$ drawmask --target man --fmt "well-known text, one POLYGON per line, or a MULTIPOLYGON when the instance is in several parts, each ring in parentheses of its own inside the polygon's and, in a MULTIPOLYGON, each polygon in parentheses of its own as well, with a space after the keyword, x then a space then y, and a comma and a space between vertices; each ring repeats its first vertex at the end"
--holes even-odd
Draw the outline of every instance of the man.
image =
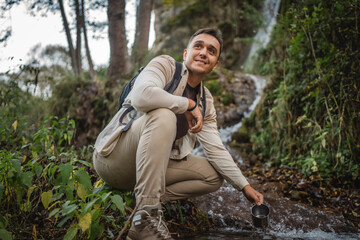
POLYGON ((172 239, 166 226, 162 219, 161 204, 171 200, 183 199, 200 195, 215 191, 223 184, 223 177, 238 190, 242 192, 250 202, 259 205, 263 203, 263 195, 252 188, 244 177, 221 141, 216 122, 216 114, 211 93, 203 86, 202 79, 217 67, 222 48, 221 34, 218 30, 208 28, 199 30, 191 37, 183 54, 183 68, 181 81, 172 95, 164 90, 165 86, 170 82, 175 71, 175 60, 168 56, 160 56, 153 59, 139 75, 122 108, 99 136, 95 144, 94 165, 97 172, 109 185, 122 190, 134 190, 139 211, 135 213, 127 239, 131 240, 140 239, 172 239), (196 139, 201 143, 207 158, 191 155, 196 139), (130 105, 134 107, 137 111, 126 111, 130 105))

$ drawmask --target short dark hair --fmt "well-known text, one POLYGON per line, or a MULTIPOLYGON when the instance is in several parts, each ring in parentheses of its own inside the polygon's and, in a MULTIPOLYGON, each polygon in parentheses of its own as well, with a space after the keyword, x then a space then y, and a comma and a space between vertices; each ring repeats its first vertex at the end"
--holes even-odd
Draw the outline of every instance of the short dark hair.
POLYGON ((204 29, 200 29, 193 34, 190 38, 188 42, 188 46, 195 37, 201 34, 208 34, 216 38, 218 41, 220 45, 219 55, 218 58, 219 58, 222 51, 223 45, 223 43, 222 34, 220 30, 213 28, 202 28, 204 29))

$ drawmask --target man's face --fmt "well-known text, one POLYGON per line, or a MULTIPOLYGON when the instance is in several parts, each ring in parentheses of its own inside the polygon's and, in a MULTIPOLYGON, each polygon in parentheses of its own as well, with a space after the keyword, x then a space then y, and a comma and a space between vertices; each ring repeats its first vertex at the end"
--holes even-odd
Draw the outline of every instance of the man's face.
POLYGON ((186 66, 190 74, 196 74, 205 75, 215 69, 218 64, 218 59, 220 52, 220 44, 216 38, 211 35, 207 34, 200 34, 193 39, 189 44, 187 49, 184 50, 183 58, 186 66))

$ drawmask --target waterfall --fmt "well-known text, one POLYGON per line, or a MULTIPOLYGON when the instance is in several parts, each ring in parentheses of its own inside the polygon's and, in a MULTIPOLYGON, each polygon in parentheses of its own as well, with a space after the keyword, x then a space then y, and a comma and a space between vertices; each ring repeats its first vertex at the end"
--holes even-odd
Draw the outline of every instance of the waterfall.
POLYGON ((256 58, 256 53, 261 49, 266 47, 270 40, 272 30, 276 23, 277 19, 277 15, 279 8, 281 0, 265 0, 264 3, 262 14, 263 18, 263 24, 258 30, 254 38, 254 40, 251 46, 249 54, 246 61, 244 65, 244 69, 249 70, 253 67, 254 61, 255 56, 256 58))
MULTIPOLYGON (((244 118, 248 118, 256 107, 260 100, 263 92, 264 87, 266 86, 266 80, 264 77, 252 75, 253 74, 245 74, 245 76, 247 76, 251 78, 254 82, 256 87, 256 97, 255 99, 249 108, 247 112, 245 112, 244 117, 244 118)), ((231 141, 231 135, 235 132, 242 126, 242 122, 240 120, 240 122, 232 126, 227 127, 225 128, 221 128, 219 129, 221 138, 224 143, 227 143, 231 141)))
MULTIPOLYGON (((281 0, 265 0, 262 12, 263 18, 263 25, 259 28, 257 33, 254 38, 254 41, 251 47, 249 54, 245 63, 245 69, 249 69, 252 65, 257 51, 261 49, 266 47, 270 40, 272 30, 276 23, 277 18, 276 18, 279 8, 281 0)), ((257 105, 261 98, 263 90, 266 85, 266 78, 257 76, 250 74, 246 74, 252 78, 255 83, 256 87, 256 98, 245 115, 245 118, 249 117, 257 105)), ((220 130, 220 134, 223 142, 228 143, 231 139, 231 135, 241 127, 241 122, 234 125, 220 130)))

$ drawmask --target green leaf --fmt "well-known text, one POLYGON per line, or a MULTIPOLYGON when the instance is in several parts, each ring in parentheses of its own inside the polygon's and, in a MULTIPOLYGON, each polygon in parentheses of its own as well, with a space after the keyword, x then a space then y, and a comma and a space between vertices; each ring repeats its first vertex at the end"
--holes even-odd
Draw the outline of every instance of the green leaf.
POLYGON ((65 189, 65 195, 67 200, 73 200, 74 198, 73 192, 74 190, 74 185, 67 185, 65 189))
POLYGON ((99 209, 95 209, 91 211, 92 221, 93 222, 97 221, 101 214, 103 208, 97 208, 99 209))
POLYGON ((43 167, 40 165, 39 165, 35 167, 35 173, 38 178, 41 174, 43 170, 43 167))
POLYGON ((58 213, 59 213, 60 209, 61 208, 56 208, 49 213, 49 218, 53 217, 54 216, 58 213))
POLYGON ((298 118, 295 124, 296 125, 297 125, 304 120, 307 116, 305 115, 303 115, 299 117, 298 118))
POLYGON ((71 145, 71 141, 74 133, 74 131, 70 130, 68 132, 68 144, 71 145))
POLYGON ((60 173, 58 175, 56 179, 56 185, 65 185, 67 184, 70 177, 70 175, 73 169, 72 165, 68 164, 61 164, 59 168, 60 173))
POLYGON ((11 159, 10 161, 13 168, 16 170, 17 174, 20 174, 21 172, 21 167, 22 159, 11 159))
POLYGON ((34 159, 38 159, 38 155, 36 151, 32 151, 32 158, 34 159))
POLYGON ((23 184, 29 187, 32 187, 32 181, 34 174, 35 173, 31 172, 27 171, 29 172, 23 172, 25 173, 21 174, 21 180, 23 184))
POLYGON ((64 194, 65 193, 57 193, 53 195, 53 201, 59 200, 64 194))
POLYGON ((78 184, 77 189, 77 194, 80 198, 81 200, 85 201, 85 198, 88 193, 87 189, 85 188, 83 184, 78 184))
POLYGON ((78 170, 75 174, 75 177, 79 182, 80 183, 89 190, 92 186, 91 180, 89 174, 82 169, 78 170))
POLYGON ((324 139, 322 139, 322 144, 323 148, 326 148, 326 140, 324 139))
POLYGON ((89 211, 94 204, 95 204, 98 199, 99 198, 96 198, 94 199, 86 205, 83 211, 82 211, 81 215, 83 215, 89 211))
POLYGON ((45 209, 47 209, 49 205, 51 202, 52 197, 53 195, 52 190, 48 190, 50 191, 44 192, 41 194, 41 201, 45 209))
POLYGON ((12 233, 4 229, 0 229, 0 239, 5 240, 12 240, 12 233))
POLYGON ((92 163, 82 160, 77 159, 73 159, 73 163, 80 163, 85 166, 90 167, 92 167, 92 163))
POLYGON ((111 197, 112 202, 113 202, 120 211, 121 213, 125 213, 124 205, 122 197, 119 195, 115 195, 111 197))
POLYGON ((63 240, 70 240, 74 239, 76 235, 78 230, 78 226, 74 225, 72 225, 67 231, 66 235, 64 236, 63 240))
POLYGON ((111 195, 111 192, 106 193, 105 195, 103 195, 101 199, 102 199, 102 202, 105 202, 107 198, 111 195))
POLYGON ((90 227, 92 222, 92 218, 90 213, 86 213, 85 215, 80 218, 79 223, 80 224, 78 224, 81 229, 83 233, 87 231, 90 227))
POLYGON ((70 214, 78 208, 78 206, 76 204, 66 205, 64 203, 63 208, 61 211, 64 215, 68 215, 70 214))
POLYGON ((131 206, 133 204, 134 198, 132 196, 126 195, 125 194, 124 198, 127 206, 131 206))
POLYGON ((28 189, 27 196, 27 201, 31 201, 30 200, 31 195, 35 189, 35 187, 31 187, 28 189))
POLYGON ((58 223, 57 227, 61 227, 70 219, 72 218, 69 216, 67 216, 65 217, 58 223))
POLYGON ((100 223, 93 223, 91 226, 90 235, 91 233, 90 237, 90 240, 100 239, 102 234, 104 231, 104 225, 100 223))

